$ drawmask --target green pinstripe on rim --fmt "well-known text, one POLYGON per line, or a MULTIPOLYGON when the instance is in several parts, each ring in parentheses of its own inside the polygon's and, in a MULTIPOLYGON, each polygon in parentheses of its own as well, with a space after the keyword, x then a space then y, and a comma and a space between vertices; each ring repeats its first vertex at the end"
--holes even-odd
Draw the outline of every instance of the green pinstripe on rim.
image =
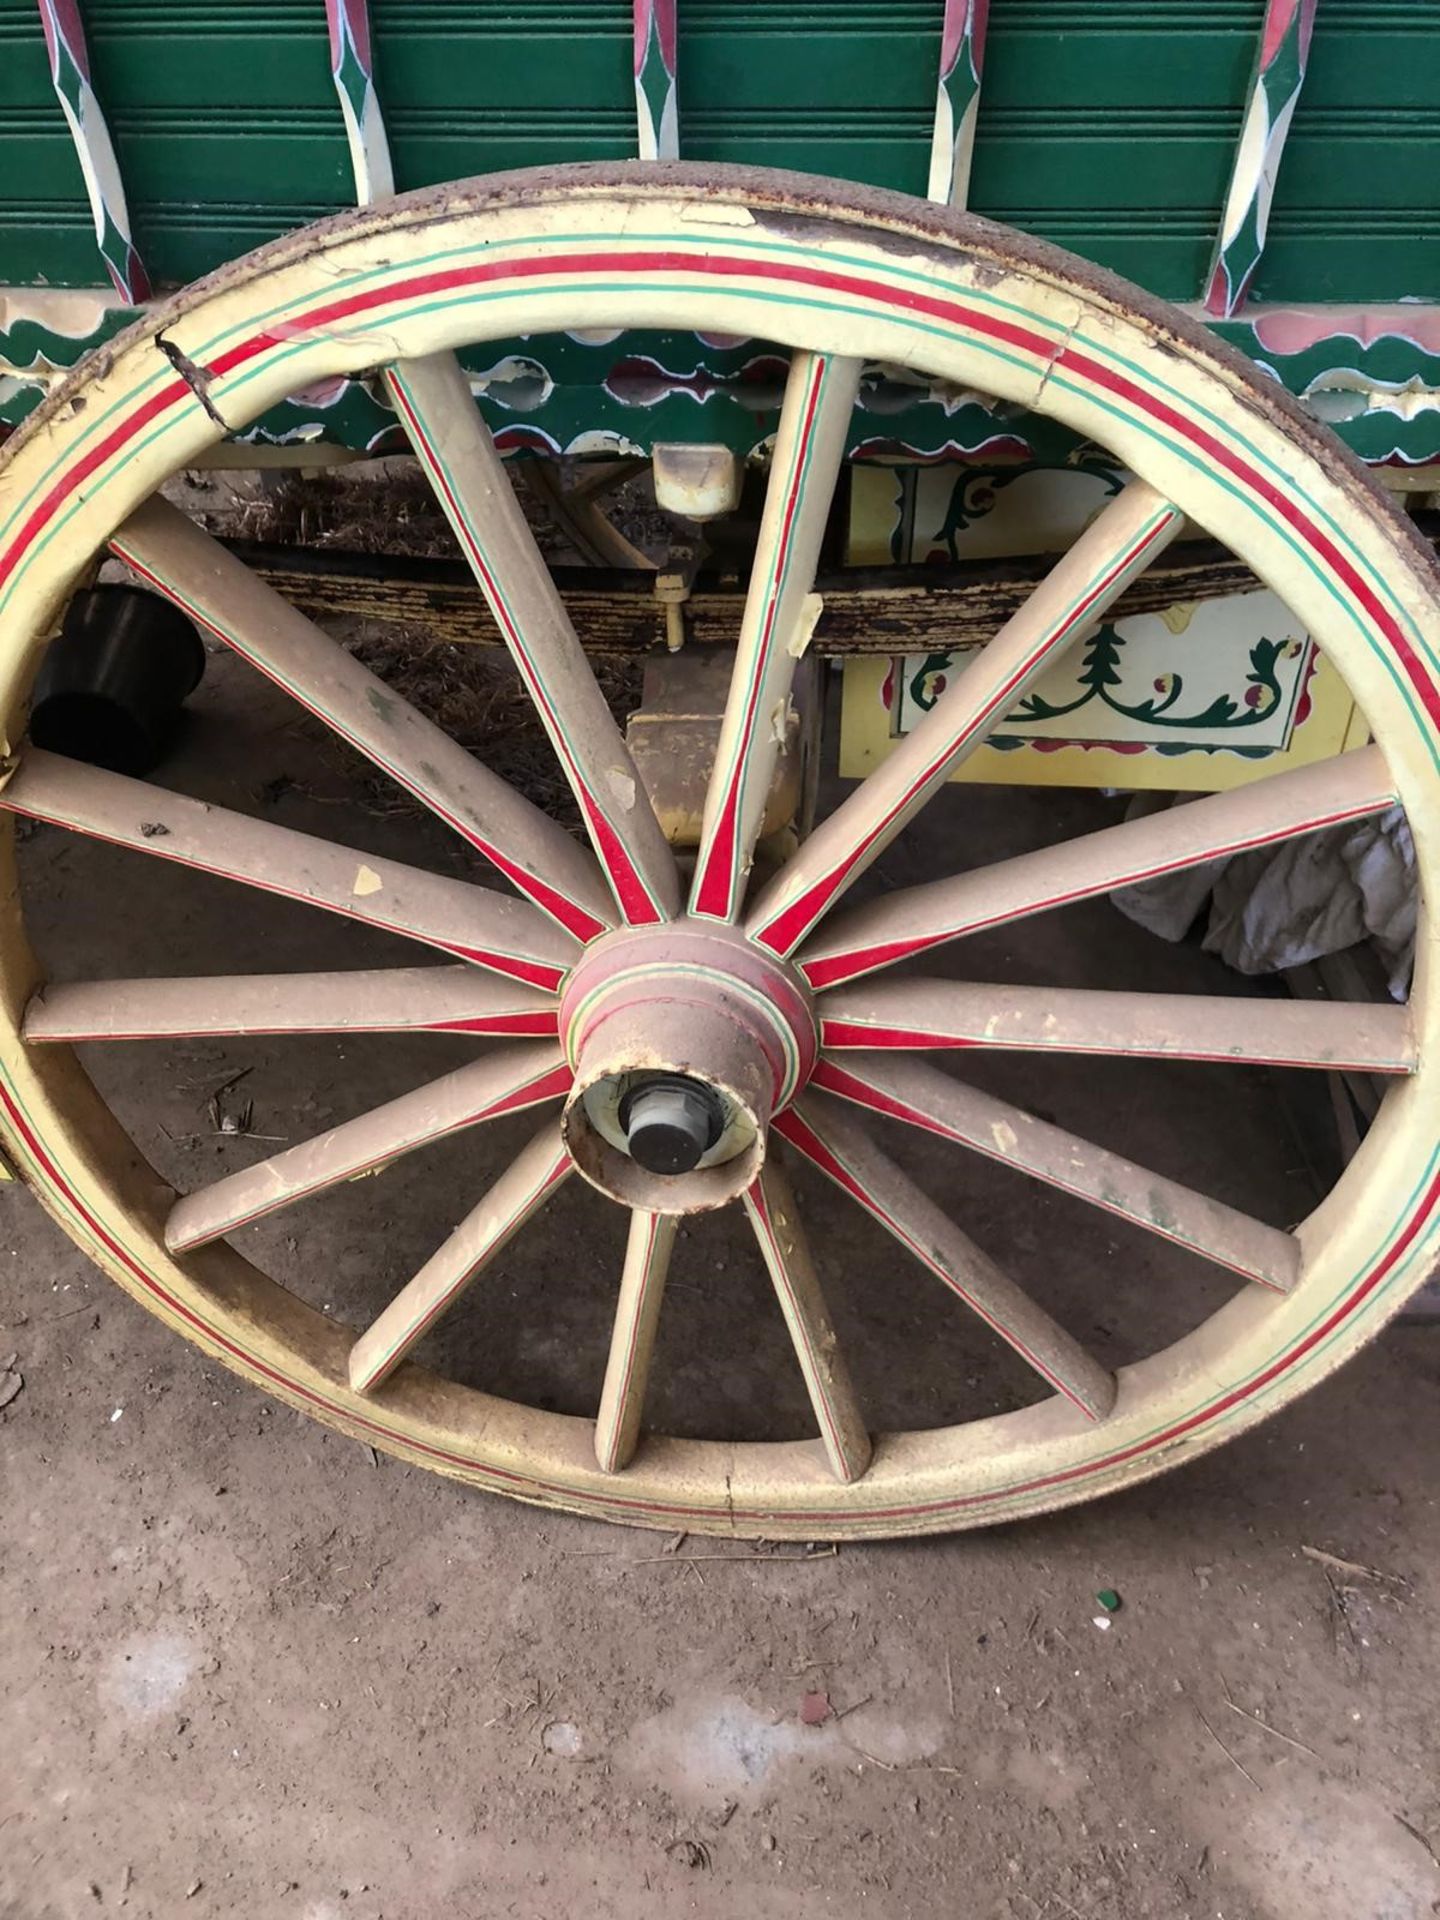
MULTIPOLYGON (((1138 363, 1103 342, 1087 342, 1087 351, 1123 368, 1135 378, 1159 387, 1219 430, 1227 430, 1210 408, 1179 394, 1167 381, 1155 379, 1154 368, 1141 368, 1138 363)), ((490 250, 497 255, 537 253, 547 245, 553 248, 619 244, 612 233, 584 232, 546 241, 537 236, 496 243, 490 250)), ((873 256, 851 254, 838 250, 826 257, 861 271, 879 272, 896 281, 927 288, 934 285, 934 274, 888 261, 878 265, 873 256)), ((198 351, 206 360, 243 333, 253 331, 257 320, 263 325, 286 317, 295 303, 291 300, 230 326, 204 344, 198 351)), ((769 257, 807 259, 810 251, 798 244, 769 239, 762 241, 726 233, 726 249, 769 257)), ((966 299, 1036 325, 1030 310, 985 288, 966 288, 966 299)), ((692 235, 669 231, 626 234, 624 244, 678 249, 695 242, 692 235)), ((421 255, 406 271, 474 256, 475 248, 473 243, 421 255)), ((350 276, 344 284, 364 287, 399 271, 389 263, 350 276)), ((1247 452, 1278 481, 1286 482, 1290 475, 1266 454, 1247 443, 1247 452)), ((479 305, 495 296, 486 294, 478 299, 468 295, 428 304, 423 311, 435 312, 447 307, 479 305)), ((1418 626, 1401 610, 1412 638, 1434 663, 1437 658, 1418 626)), ((1315 509, 1333 536, 1348 541, 1344 529, 1325 509, 1315 509)), ((1352 558, 1369 572, 1375 585, 1385 585, 1363 554, 1352 548, 1352 558)), ((136 391, 143 395, 170 376, 159 370, 136 391)), ((104 424, 125 402, 119 402, 92 423, 92 432, 104 424)), ((504 328, 497 328, 494 334, 480 333, 473 336, 477 344, 488 338, 499 337, 504 328)), ((780 305, 806 304, 783 296, 780 305)), ((939 335, 946 330, 922 326, 922 330, 939 335)), ((1012 356, 998 355, 1016 365, 1023 364, 1012 356)), ((279 251, 284 242, 261 252, 279 251)), ((246 383, 234 382, 231 391, 246 383)))
MULTIPOLYGON (((1153 369, 1142 369, 1137 363, 1101 342, 1086 341, 1086 351, 1098 358, 1105 358, 1137 379, 1166 393, 1172 402, 1199 415, 1219 431, 1229 431, 1211 410, 1190 400, 1163 379, 1156 381, 1153 369)), ((507 288, 415 303, 403 311, 409 317, 460 308, 471 310, 525 297, 529 289, 507 288)), ((747 289, 746 298, 760 298, 781 307, 867 318, 874 308, 830 300, 801 300, 790 294, 757 294, 747 289)), ((621 244, 612 236, 584 235, 551 240, 529 239, 494 249, 542 257, 547 251, 560 252, 584 244, 621 244)), ((1096 401, 1094 393, 1053 369, 1048 380, 1096 404, 1169 446, 1170 442, 1148 425, 1110 403, 1096 401)), ((886 263, 881 267, 871 258, 838 254, 834 257, 861 270, 920 285, 933 286, 933 277, 886 263)), ((279 348, 260 365, 252 364, 240 378, 228 379, 222 397, 243 390, 272 366, 305 353, 303 344, 279 348)), ((972 304, 1036 324, 1027 309, 984 288, 965 288, 963 298, 972 304)), ((1319 515, 1333 536, 1350 546, 1350 558, 1370 574, 1373 585, 1383 589, 1385 582, 1332 516, 1322 510, 1319 515)), ((253 320, 230 326, 197 349, 202 364, 243 333, 254 332, 253 320)), ((727 244, 765 256, 806 258, 805 249, 791 245, 732 240, 727 235, 727 244)), ((570 283, 576 297, 635 292, 632 281, 597 281, 570 283)), ((659 246, 681 251, 692 236, 663 233, 625 236, 625 246, 659 246)), ((953 330, 886 309, 886 317, 919 333, 946 339, 953 330)), ((1000 362, 1028 370, 1033 361, 994 347, 990 343, 975 341, 970 345, 1000 362)), ((415 266, 434 265, 475 254, 474 245, 426 255, 415 266)), ((363 287, 397 271, 391 266, 355 274, 340 285, 363 287)), ((1280 482, 1290 478, 1275 462, 1245 442, 1246 452, 1280 482)), ((1436 655, 1404 609, 1399 612, 1419 648, 1435 663, 1436 655)), ((1327 574, 1299 547, 1295 549, 1325 587, 1343 604, 1327 574)), ((125 403, 117 403, 93 421, 84 439, 94 437, 125 403)), ((266 323, 288 318, 295 301, 269 310, 260 317, 266 323)), ((492 329, 474 334, 476 343, 505 333, 503 320, 492 329)), ((159 372, 137 390, 144 394, 159 385, 169 376, 159 372)), ((1282 538, 1286 530, 1261 507, 1256 508, 1282 538)), ((150 445, 163 429, 139 442, 140 446, 150 445)), ((1239 489, 1222 482, 1238 498, 1244 498, 1239 489)), ((14 517, 0 531, 2 542, 14 517)), ((708 282, 701 281, 707 292, 716 291, 708 282)), ((1059 346, 1062 338, 1057 328, 1054 343, 1059 346)), ((4 606, 4 593, 0 591, 0 612, 4 606)))
MULTIPOLYGON (((1073 393, 1168 447, 1171 442, 1142 419, 1110 402, 1103 401, 1077 381, 1052 369, 1048 382, 1073 393)), ((1286 525, 1261 505, 1250 504, 1250 510, 1258 513, 1275 534, 1286 541, 1338 606, 1348 609, 1348 603, 1326 571, 1320 567, 1304 547, 1296 542, 1286 525)), ((1191 403, 1164 382, 1155 383, 1151 374, 1126 357, 1088 341, 1085 348, 1099 358, 1107 358, 1140 380, 1160 385, 1175 402, 1191 407, 1191 403)), ((1327 512, 1320 515, 1337 540, 1344 541, 1350 562, 1363 568, 1370 576, 1377 591, 1384 595, 1386 582, 1355 547, 1341 526, 1327 512)), ((428 314, 447 308, 477 305, 494 300, 512 300, 522 296, 517 290, 506 289, 503 293, 429 303, 419 303, 411 312, 428 314)), ((863 318, 870 309, 844 306, 833 302, 799 301, 790 296, 768 295, 775 304, 787 307, 799 306, 816 312, 837 311, 863 318)), ((1377 644, 1372 648, 1398 692, 1414 710, 1413 697, 1394 660, 1377 644)), ((1420 652, 1434 665, 1437 656, 1404 607, 1396 606, 1396 615, 1407 627, 1420 652)), ((986 290, 965 290, 965 299, 1016 314, 1024 312, 1015 303, 999 300, 986 290)), ((576 288, 577 297, 598 292, 634 292, 630 282, 597 282, 576 288)), ((984 343, 972 343, 998 360, 1017 366, 1028 366, 1028 362, 1001 350, 994 350, 984 343)), ((1208 477, 1239 501, 1245 502, 1246 496, 1236 484, 1210 472, 1208 477)), ((1433 763, 1440 771, 1440 738, 1421 730, 1433 763)), ((202 350, 207 356, 242 329, 233 326, 202 350)), ((137 446, 147 448, 175 425, 173 420, 142 439, 137 446)), ((120 402, 96 419, 89 438, 120 409, 120 402)), ((274 363, 296 357, 304 349, 294 346, 276 352, 274 363)), ((232 383, 236 390, 260 377, 263 368, 253 368, 239 381, 232 383)), ((1208 408, 1191 408, 1221 430, 1221 422, 1208 408)), ((921 323, 917 329, 941 338, 949 330, 921 323)), ((69 513, 54 524, 41 545, 62 530, 69 513)), ((1262 457, 1260 461, 1271 473, 1283 478, 1274 462, 1262 457)), ((0 614, 4 613, 9 587, 0 589, 0 614)), ((158 375, 140 390, 151 391, 163 377, 158 375)), ((20 508, 0 532, 2 543, 20 508)), ((360 285, 377 276, 369 274, 356 276, 360 285)), ((451 250, 444 258, 474 249, 451 250)), ((781 248, 776 251, 795 253, 797 248, 781 248)), ((1247 441, 1246 454, 1257 457, 1247 441)), ((918 325, 907 317, 904 324, 914 327, 918 325)), ((122 463, 126 456, 116 455, 116 464, 122 463)), ((497 334, 504 331, 503 322, 495 328, 497 334)))
MULTIPOLYGON (((1399 1221, 1391 1220, 1376 1244, 1372 1258, 1389 1269, 1378 1271, 1368 1296, 1371 1310, 1395 1291, 1408 1272, 1407 1260, 1411 1265, 1420 1248, 1415 1238, 1419 1221, 1402 1216, 1399 1221)), ((87 1237, 93 1240, 97 1234, 109 1237, 95 1218, 85 1216, 82 1203, 70 1194, 59 1174, 52 1186, 61 1209, 81 1227, 87 1237)), ((1417 723, 1417 736, 1424 739, 1433 763, 1437 744, 1422 721, 1409 690, 1399 678, 1394 663, 1386 657, 1376 638, 1372 636, 1370 644, 1383 661, 1387 672, 1404 696, 1407 708, 1417 723)), ((1270 519, 1260 506, 1250 509, 1271 525, 1273 530, 1294 551, 1303 557, 1305 565, 1323 579, 1323 573, 1307 555, 1297 536, 1283 525, 1270 519)), ((493 1481, 512 1478, 496 1466, 451 1456, 449 1465, 493 1481)), ((1024 1490, 996 1489, 986 1497, 992 1502, 992 1510, 1005 1511, 1017 1510, 1027 1502, 1024 1490)), ((388 1431, 384 1437, 402 1450, 412 1454, 428 1452, 443 1461, 441 1451, 416 1440, 414 1436, 398 1431, 388 1431)), ((1421 1178, 1412 1189, 1409 1207, 1413 1207, 1420 1194, 1435 1185, 1437 1163, 1440 1159, 1440 1147, 1432 1150, 1421 1178)), ((1428 642, 1418 634, 1405 606, 1392 600, 1386 594, 1384 598, 1396 618, 1407 625, 1420 643, 1420 650, 1427 660, 1434 660, 1434 654, 1428 642)), ((1302 1344, 1306 1334, 1314 1332, 1334 1310, 1337 1296, 1333 1296, 1318 1311, 1289 1349, 1292 1354, 1302 1344)), ((1374 580, 1378 577, 1368 558, 1356 548, 1343 529, 1336 527, 1336 534, 1356 563, 1374 580)), ((1343 1334, 1345 1322, 1336 1320, 1323 1344, 1306 1357, 1307 1368, 1314 1365, 1317 1355, 1328 1351, 1343 1334)), ((1098 404, 1093 393, 1079 383, 1067 379, 1062 382, 1090 405, 1098 404)), ((1263 1379, 1275 1363, 1271 1361, 1254 1370, 1246 1379, 1240 1391, 1246 1390, 1253 1381, 1263 1379)), ((10 1087, 10 1096, 18 1111, 32 1125, 25 1102, 18 1088, 10 1087)), ((622 1498, 606 1495, 596 1496, 596 1504, 618 1510, 627 1504, 622 1498)), ((289 1383, 288 1389, 294 1396, 313 1397, 299 1378, 289 1383)), ((331 1403, 348 1418, 356 1416, 354 1408, 333 1397, 331 1403)), ((1117 418, 1125 419, 1132 432, 1140 424, 1120 408, 1113 408, 1117 418)), ((1138 1448, 1146 1447, 1157 1438, 1157 1432, 1152 1430, 1133 1443, 1138 1448)), ((1088 1462, 1084 1470, 1091 1475, 1104 1469, 1105 1462, 1088 1462)), ((1325 589, 1342 604, 1349 605, 1328 580, 1325 589)), ((798 308, 807 304, 791 299, 778 299, 777 304, 798 308)), ((1102 350, 1087 341, 1085 350, 1097 358, 1102 357, 1102 350)), ((242 1356, 245 1365, 253 1370, 264 1370, 256 1360, 242 1356)), ((26 1152, 33 1162, 41 1150, 37 1141, 26 1152)), ((137 1277, 146 1280, 144 1260, 135 1264, 137 1277)), ((948 1504, 953 1509, 965 1502, 934 1502, 936 1511, 948 1504)), ((1148 369, 1141 377, 1148 387, 1156 384, 1148 369)), ((866 261, 867 271, 877 274, 883 271, 872 261, 866 261)), ((1357 1296, 1359 1291, 1357 1284, 1352 1283, 1345 1299, 1357 1296)), ((211 1339, 223 1344, 224 1335, 212 1328, 211 1339)), ((1226 1413, 1227 1424, 1233 1419, 1238 1398, 1226 1413)), ((1230 432, 1229 437, 1250 451, 1247 442, 1230 432)), ((1197 1419, 1204 1416, 1204 1406, 1196 1410, 1197 1419)), ((51 538, 55 530, 52 526, 44 538, 51 538)), ((976 295, 967 292, 966 298, 975 301, 976 295)), ((1193 403, 1185 401, 1186 408, 1193 410, 1193 403)), ((660 1511, 664 1508, 661 1502, 653 1510, 660 1511)), ((152 439, 167 430, 162 427, 152 439)), ((746 298, 754 299, 753 293, 747 293, 746 298)), ((1219 1404, 1213 1396, 1211 1404, 1219 1404)))
MULTIPOLYGON (((1154 368, 1145 368, 1103 342, 1086 342, 1087 350, 1097 357, 1106 358, 1138 379, 1159 388, 1219 429, 1228 431, 1209 408, 1180 394, 1163 379, 1156 381, 1154 368)), ((549 240, 536 236, 492 243, 487 251, 497 256, 535 254, 548 245, 553 248, 620 244, 612 233, 591 230, 549 240)), ((934 283, 933 273, 888 261, 879 264, 872 255, 851 254, 838 248, 826 258, 861 271, 882 273, 892 280, 928 290, 934 283)), ((728 251, 799 260, 811 258, 811 250, 799 244, 770 238, 761 240, 726 231, 725 246, 728 251)), ((198 354, 206 360, 243 333, 287 317, 296 302, 287 301, 228 327, 200 347, 198 354)), ((966 288, 965 298, 1036 325, 1031 310, 986 288, 966 288)), ((626 233, 624 244, 680 249, 689 244, 701 247, 692 234, 667 231, 626 233)), ((422 255, 404 270, 410 272, 475 255, 474 242, 422 255)), ((350 276, 344 284, 363 287, 400 272, 389 262, 350 276)), ((1247 452, 1278 481, 1286 482, 1290 475, 1266 454, 1247 443, 1247 452)), ((1438 657, 1412 619, 1401 611, 1412 637, 1434 663, 1438 657)), ((1342 526, 1324 509, 1315 510, 1335 538, 1349 540, 1342 526)), ((477 304, 470 295, 428 305, 426 311, 477 304)), ((1352 557, 1369 572, 1375 585, 1384 586, 1384 581, 1362 554, 1352 548, 1352 557)), ((158 369, 129 399, 150 390, 170 376, 158 369)), ((259 250, 261 255, 282 254, 290 242, 279 242, 259 250)), ((119 402, 91 424, 94 430, 128 402, 119 402)), ((502 327, 493 332, 473 335, 476 344, 501 335, 502 327)), ((781 305, 801 305, 791 298, 781 298, 781 305)), ((945 330, 931 327, 924 330, 939 334, 945 330)))

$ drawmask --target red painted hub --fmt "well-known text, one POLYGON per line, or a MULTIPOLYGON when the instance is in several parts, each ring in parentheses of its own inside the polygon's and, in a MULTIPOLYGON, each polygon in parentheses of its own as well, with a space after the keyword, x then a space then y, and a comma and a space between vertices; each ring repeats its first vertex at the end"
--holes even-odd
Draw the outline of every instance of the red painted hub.
POLYGON ((559 1030, 573 1068, 601 1010, 613 1008, 617 1000, 655 1007, 663 1005, 706 1007, 752 1030, 774 1070, 773 1112, 781 1111, 808 1084, 819 1050, 812 998, 798 971, 752 943, 734 927, 689 918, 651 928, 618 930, 591 943, 563 986, 560 1003, 559 1030))
POLYGON ((817 1031, 809 994, 794 971, 726 925, 689 920, 609 934, 589 947, 561 992, 560 1031, 576 1080, 563 1125, 577 1166, 585 1178, 626 1205, 683 1213, 724 1204, 749 1188, 763 1163, 770 1120, 808 1083, 818 1055, 817 1031), (699 1158, 673 1172, 659 1172, 630 1147, 627 1116, 637 1111, 636 1092, 661 1085, 715 1118, 699 1158))

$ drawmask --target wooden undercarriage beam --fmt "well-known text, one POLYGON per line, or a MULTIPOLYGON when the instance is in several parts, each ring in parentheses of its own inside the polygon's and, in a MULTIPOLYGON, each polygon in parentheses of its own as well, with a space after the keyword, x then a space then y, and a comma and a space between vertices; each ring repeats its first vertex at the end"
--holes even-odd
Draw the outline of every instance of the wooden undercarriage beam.
MULTIPOLYGON (((1055 564, 1055 556, 1026 556, 940 567, 854 568, 820 574, 815 586, 824 603, 811 648, 821 657, 929 652, 940 640, 952 649, 987 643, 1055 564)), ((462 563, 226 541, 225 545, 302 612, 323 621, 345 616, 407 628, 435 643, 501 644, 479 590, 462 563)), ((567 611, 587 653, 645 655, 666 644, 666 609, 654 592, 654 575, 636 570, 558 567, 553 573, 567 611)), ((1253 574, 1215 542, 1189 542, 1163 552, 1113 606, 1111 619, 1258 588, 1253 574)), ((735 647, 745 599, 743 582, 707 581, 702 574, 684 606, 686 638, 693 645, 735 647)))

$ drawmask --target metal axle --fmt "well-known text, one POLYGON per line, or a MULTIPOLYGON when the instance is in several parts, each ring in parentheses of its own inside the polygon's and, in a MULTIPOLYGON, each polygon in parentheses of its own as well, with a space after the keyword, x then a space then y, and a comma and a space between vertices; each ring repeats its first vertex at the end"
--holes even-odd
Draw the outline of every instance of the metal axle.
POLYGON ((632 1158, 648 1171, 664 1176, 692 1172, 725 1131, 726 1117, 722 1101, 713 1089, 686 1076, 667 1075, 648 1082, 626 1094, 618 1112, 632 1158))

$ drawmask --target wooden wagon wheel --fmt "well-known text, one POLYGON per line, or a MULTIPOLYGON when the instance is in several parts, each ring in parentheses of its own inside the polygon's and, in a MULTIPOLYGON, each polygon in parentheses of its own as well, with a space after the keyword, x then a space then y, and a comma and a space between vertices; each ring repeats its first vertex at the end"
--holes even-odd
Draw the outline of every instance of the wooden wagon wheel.
POLYGON ((1078 1501, 1184 1459, 1282 1405, 1367 1339, 1422 1277, 1436 1249, 1440 1153, 1428 948, 1407 1010, 982 987, 883 974, 940 944, 1141 878, 1406 804, 1423 874, 1437 857, 1438 622, 1433 569, 1405 524, 1334 442, 1235 357, 1133 290, 1001 228, 892 197, 761 173, 653 165, 517 175, 419 194, 289 237, 163 305, 69 380, 7 448, 0 497, 0 708, 15 746, 2 794, 5 808, 300 899, 441 949, 451 964, 380 975, 79 984, 43 991, 7 882, 0 1096, 7 1147, 68 1232, 146 1306, 269 1392, 403 1458, 514 1495, 644 1524, 781 1536, 885 1534, 955 1527, 1078 1501), (687 328, 774 339, 795 349, 727 717, 689 899, 448 350, 468 341, 581 326, 687 328), (745 883, 820 534, 863 358, 906 365, 1047 413, 1110 448, 1137 476, 897 750, 757 893, 745 883), (1346 675, 1377 743, 1333 762, 854 906, 845 891, 1030 682, 1168 541, 1186 514, 1226 541, 1290 606, 1346 675), (589 829, 588 850, 505 787, 152 494, 164 478, 291 390, 393 356, 392 394, 542 714, 589 829), (78 578, 106 545, 425 802, 511 883, 442 879, 25 748, 23 708, 39 647, 78 578), (930 1050, 967 1044, 1361 1068, 1395 1076, 1377 1123, 1332 1195, 1291 1233, 1269 1227, 975 1091, 931 1065, 930 1050), (109 1037, 420 1028, 509 1036, 447 1079, 184 1197, 160 1190, 61 1042, 109 1037), (1191 1248, 1236 1276, 1233 1297, 1181 1341, 1113 1374, 1004 1273, 871 1139, 877 1112, 1009 1163, 1191 1248), (1033 1367, 1046 1389, 1036 1403, 968 1425, 871 1435, 833 1339, 813 1259, 775 1150, 777 1136, 826 1174, 1033 1367), (518 1406, 442 1379, 407 1356, 573 1169, 632 1211, 629 1248, 598 1422, 518 1406), (640 1435, 646 1374, 678 1213, 728 1202, 747 1207, 813 1402, 820 1441, 746 1444, 640 1435), (532 1105, 546 1110, 532 1142, 372 1324, 356 1330, 288 1294, 226 1242, 251 1220, 459 1128, 532 1105))

